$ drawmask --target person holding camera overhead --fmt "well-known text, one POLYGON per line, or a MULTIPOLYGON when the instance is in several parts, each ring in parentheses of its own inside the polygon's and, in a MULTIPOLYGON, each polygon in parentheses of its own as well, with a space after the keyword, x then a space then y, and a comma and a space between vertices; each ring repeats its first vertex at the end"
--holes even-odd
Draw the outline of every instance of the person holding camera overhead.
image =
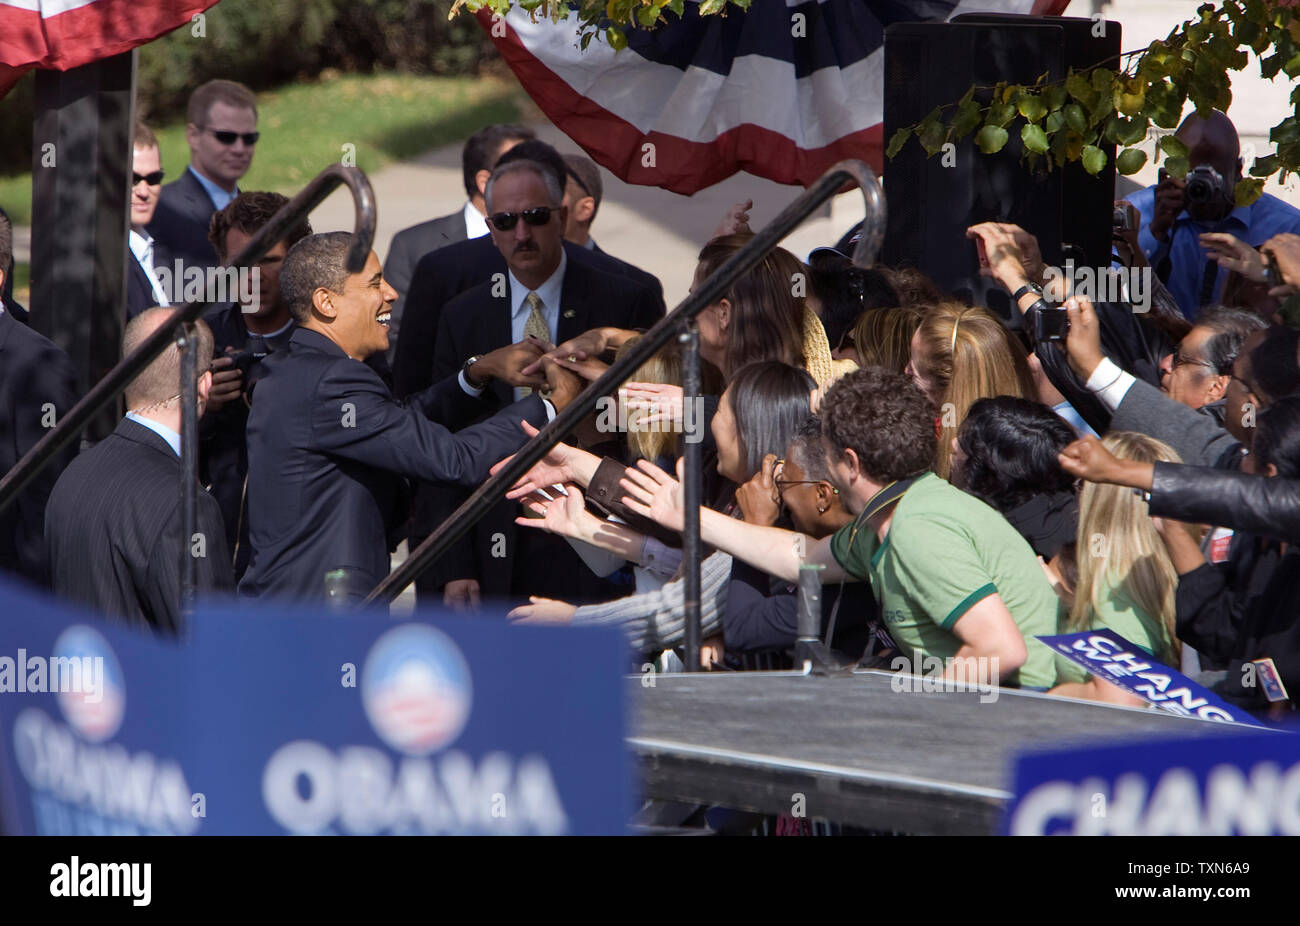
POLYGON ((1225 113, 1215 110, 1205 120, 1193 112, 1180 125, 1175 136, 1188 147, 1188 172, 1183 180, 1169 175, 1162 168, 1158 184, 1128 196, 1128 201, 1138 209, 1141 217, 1138 240, 1151 266, 1173 295, 1185 317, 1194 321, 1201 308, 1219 301, 1227 274, 1209 254, 1203 236, 1209 233, 1231 233, 1256 249, 1278 233, 1300 233, 1300 210, 1265 192, 1250 206, 1235 206, 1234 186, 1242 177, 1243 166, 1237 129, 1225 113))

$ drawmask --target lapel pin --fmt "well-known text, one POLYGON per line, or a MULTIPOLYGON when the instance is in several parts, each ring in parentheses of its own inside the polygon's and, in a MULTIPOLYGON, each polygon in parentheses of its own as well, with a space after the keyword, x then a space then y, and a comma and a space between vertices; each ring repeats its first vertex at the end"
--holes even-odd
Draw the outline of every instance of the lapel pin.
POLYGON ((568 309, 563 312, 563 317, 569 319, 576 317, 576 311, 572 309, 568 309))

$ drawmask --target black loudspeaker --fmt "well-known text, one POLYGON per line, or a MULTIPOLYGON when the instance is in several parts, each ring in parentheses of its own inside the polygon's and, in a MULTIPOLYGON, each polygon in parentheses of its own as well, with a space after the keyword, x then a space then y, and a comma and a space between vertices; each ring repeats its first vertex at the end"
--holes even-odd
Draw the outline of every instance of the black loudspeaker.
MULTIPOLYGON (((959 298, 991 308, 1015 326, 1020 321, 1000 287, 979 275, 976 246, 964 234, 969 225, 990 220, 1013 222, 1035 234, 1048 264, 1061 265, 1066 242, 1082 249, 1090 265, 1109 266, 1114 177, 1113 146, 1107 147, 1108 167, 1094 178, 1075 163, 1064 170, 1030 172, 1021 162, 1022 143, 1016 130, 1007 144, 997 155, 983 155, 974 144, 974 131, 956 143, 951 155, 928 158, 916 140, 911 138, 896 157, 885 162, 883 175, 889 217, 881 258, 885 264, 917 267, 959 298)), ((897 24, 885 30, 884 139, 889 140, 897 128, 918 123, 936 106, 956 102, 974 84, 978 101, 988 103, 993 85, 1002 81, 1031 85, 1044 73, 1048 80, 1063 80, 1069 67, 1084 68, 1120 53, 1120 28, 1116 22, 971 13, 948 23, 897 24)))

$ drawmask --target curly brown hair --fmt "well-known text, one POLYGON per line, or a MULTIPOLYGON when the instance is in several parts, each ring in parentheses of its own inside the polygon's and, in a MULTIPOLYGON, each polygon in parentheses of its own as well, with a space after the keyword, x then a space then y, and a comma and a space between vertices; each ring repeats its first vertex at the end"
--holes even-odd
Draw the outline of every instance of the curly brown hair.
MULTIPOLYGON (((213 214, 209 224, 208 238, 223 265, 229 257, 226 246, 227 234, 232 227, 248 235, 256 234, 290 199, 276 192, 242 192, 224 208, 213 214)), ((309 221, 305 218, 291 228, 283 238, 287 249, 313 233, 309 221)))
POLYGON ((928 399, 907 375, 876 368, 866 368, 848 374, 837 380, 823 398, 820 409, 824 438, 838 456, 848 449, 854 450, 864 474, 873 481, 883 484, 917 475, 929 469, 935 456, 937 439, 934 411, 928 399))

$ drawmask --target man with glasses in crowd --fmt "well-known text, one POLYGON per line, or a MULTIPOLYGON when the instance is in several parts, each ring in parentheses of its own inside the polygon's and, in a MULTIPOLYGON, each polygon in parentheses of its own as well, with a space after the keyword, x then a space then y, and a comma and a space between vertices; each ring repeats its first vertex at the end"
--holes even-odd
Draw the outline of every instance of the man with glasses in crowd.
POLYGON ((187 108, 186 140, 191 152, 190 164, 178 179, 163 187, 155 214, 148 230, 157 241, 156 264, 160 261, 174 271, 174 261, 180 260, 184 269, 194 265, 203 269, 218 266, 218 258, 208 238, 211 216, 230 203, 239 193, 238 182, 249 170, 258 138, 256 101, 252 91, 241 83, 225 80, 214 80, 203 84, 191 94, 187 108))
POLYGON ((134 130, 131 197, 130 201, 131 221, 128 237, 128 244, 132 257, 127 266, 127 321, 131 320, 148 308, 156 306, 165 307, 169 305, 169 297, 155 272, 157 253, 155 242, 147 229, 157 209, 164 172, 161 167, 160 150, 155 134, 143 123, 137 123, 134 130))
MULTIPOLYGON (((563 242, 568 210, 562 205, 564 192, 556 173, 536 161, 521 159, 498 164, 486 186, 487 217, 492 241, 505 260, 507 270, 451 299, 441 312, 435 345, 434 380, 459 373, 463 386, 481 393, 494 409, 510 403, 541 382, 518 377, 489 382, 478 366, 485 354, 514 343, 540 352, 596 328, 645 329, 660 318, 662 310, 647 287, 631 287, 627 279, 606 273, 568 256, 563 242)), ((514 503, 504 502, 477 523, 469 543, 460 544, 437 569, 445 603, 457 607, 474 607, 483 596, 525 600, 532 595, 567 601, 604 601, 628 591, 594 577, 563 538, 529 531, 517 537, 514 503)), ((435 587, 420 587, 421 595, 437 594, 435 587)))

